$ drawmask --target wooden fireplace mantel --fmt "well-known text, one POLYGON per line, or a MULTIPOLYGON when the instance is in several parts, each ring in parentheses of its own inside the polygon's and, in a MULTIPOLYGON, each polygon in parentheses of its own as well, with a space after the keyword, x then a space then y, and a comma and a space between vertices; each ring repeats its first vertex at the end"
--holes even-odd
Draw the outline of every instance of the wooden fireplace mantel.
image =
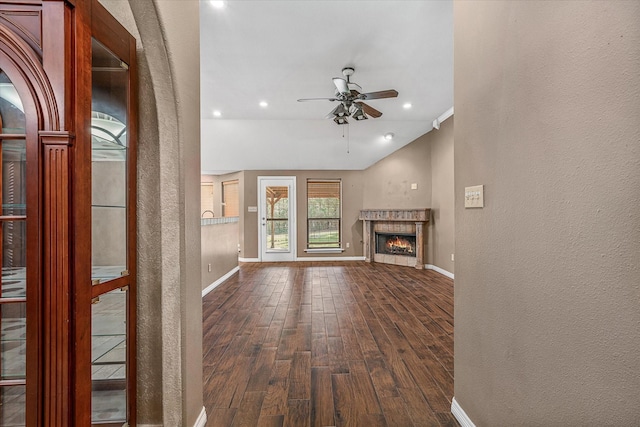
POLYGON ((426 261, 426 238, 427 230, 426 226, 430 217, 430 208, 421 208, 419 209, 365 209, 360 211, 359 219, 363 221, 363 243, 366 262, 381 262, 402 265, 413 266, 417 269, 423 269, 426 261), (411 257, 379 254, 375 254, 375 232, 390 232, 416 234, 416 258, 411 257))
POLYGON ((426 208, 421 209, 367 209, 361 210, 359 218, 360 220, 379 221, 398 221, 429 222, 430 209, 426 208))

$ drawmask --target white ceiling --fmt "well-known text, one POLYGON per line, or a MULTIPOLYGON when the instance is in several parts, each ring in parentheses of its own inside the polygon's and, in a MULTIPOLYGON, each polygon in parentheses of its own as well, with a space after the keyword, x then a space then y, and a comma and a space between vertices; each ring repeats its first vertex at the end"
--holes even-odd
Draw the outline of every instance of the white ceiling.
POLYGON ((453 1, 317 0, 227 0, 221 9, 214 8, 208 0, 201 0, 201 128, 202 174, 216 174, 240 170, 347 169, 364 169, 432 129, 432 122, 453 106, 453 1), (342 77, 341 69, 346 66, 355 67, 355 74, 350 78, 367 92, 394 89, 400 93, 397 98, 366 101, 373 107, 384 113, 382 117, 358 122, 351 120, 349 126, 340 126, 323 117, 337 105, 329 101, 297 102, 299 98, 334 96, 332 77, 342 77), (391 142, 384 140, 383 135, 389 131, 396 135, 391 142), (219 110, 223 116, 214 119, 213 110, 219 110), (269 102, 268 108, 259 107, 259 101, 269 102), (412 103, 412 109, 403 109, 404 103, 412 103))

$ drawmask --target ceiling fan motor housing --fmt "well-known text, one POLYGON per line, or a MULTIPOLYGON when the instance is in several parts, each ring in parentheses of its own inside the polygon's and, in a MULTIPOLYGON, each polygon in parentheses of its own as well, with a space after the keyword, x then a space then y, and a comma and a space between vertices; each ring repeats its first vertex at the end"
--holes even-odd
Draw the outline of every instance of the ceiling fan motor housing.
POLYGON ((305 101, 320 100, 339 101, 340 105, 330 112, 326 118, 333 118, 336 123, 340 125, 348 123, 347 118, 351 116, 357 120, 366 120, 369 116, 375 118, 382 116, 382 113, 369 105, 363 102, 363 100, 374 99, 393 98, 398 96, 398 92, 392 89, 374 92, 362 93, 362 89, 358 84, 350 82, 350 78, 356 70, 352 67, 344 67, 341 72, 346 79, 334 77, 333 82, 336 87, 334 98, 313 98, 299 99, 298 102, 305 101))
POLYGON ((349 77, 354 74, 355 70, 354 68, 350 67, 346 67, 342 69, 343 76, 344 75, 347 79, 347 81, 349 81, 349 77))

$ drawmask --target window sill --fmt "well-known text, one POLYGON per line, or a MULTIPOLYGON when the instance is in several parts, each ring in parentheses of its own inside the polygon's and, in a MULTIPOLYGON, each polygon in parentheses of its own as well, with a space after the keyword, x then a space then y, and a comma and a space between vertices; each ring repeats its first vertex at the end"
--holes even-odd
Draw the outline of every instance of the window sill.
POLYGON ((309 253, 341 253, 345 251, 345 249, 339 248, 316 248, 312 249, 305 249, 304 252, 309 253))

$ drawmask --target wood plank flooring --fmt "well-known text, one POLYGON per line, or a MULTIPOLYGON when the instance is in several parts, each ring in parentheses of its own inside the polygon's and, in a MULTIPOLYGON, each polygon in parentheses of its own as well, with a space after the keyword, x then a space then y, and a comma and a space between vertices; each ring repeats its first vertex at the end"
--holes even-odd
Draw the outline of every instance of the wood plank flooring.
POLYGON ((453 281, 437 273, 397 266, 359 262, 328 263, 311 263, 243 264, 239 272, 203 299, 204 400, 210 427, 225 426, 458 426, 449 409, 453 393, 453 281))

